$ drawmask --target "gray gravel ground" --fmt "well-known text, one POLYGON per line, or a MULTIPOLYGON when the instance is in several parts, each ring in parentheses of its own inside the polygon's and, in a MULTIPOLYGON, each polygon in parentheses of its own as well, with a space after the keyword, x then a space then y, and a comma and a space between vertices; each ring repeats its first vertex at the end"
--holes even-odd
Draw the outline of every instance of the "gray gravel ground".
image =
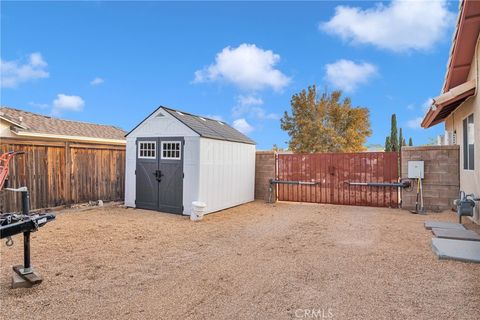
POLYGON ((44 277, 42 285, 29 289, 10 289, 11 266, 22 261, 21 237, 15 236, 16 244, 10 248, 1 243, 0 284, 1 319, 14 319, 320 319, 322 309, 324 318, 341 319, 480 319, 480 265, 437 260, 430 248, 431 233, 423 228, 423 220, 456 221, 452 213, 421 216, 394 209, 289 203, 266 204, 258 201, 207 216, 202 222, 194 223, 181 216, 116 207, 101 208, 80 212, 73 210, 59 214, 56 221, 49 224, 33 235, 33 264, 44 277))

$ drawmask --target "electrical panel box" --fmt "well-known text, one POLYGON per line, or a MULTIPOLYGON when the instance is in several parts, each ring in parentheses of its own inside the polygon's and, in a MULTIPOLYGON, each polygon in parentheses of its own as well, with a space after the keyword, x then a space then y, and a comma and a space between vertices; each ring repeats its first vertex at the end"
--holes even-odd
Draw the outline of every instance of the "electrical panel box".
POLYGON ((415 179, 421 178, 422 180, 424 177, 424 161, 408 161, 408 170, 407 175, 408 173, 408 178, 415 179))

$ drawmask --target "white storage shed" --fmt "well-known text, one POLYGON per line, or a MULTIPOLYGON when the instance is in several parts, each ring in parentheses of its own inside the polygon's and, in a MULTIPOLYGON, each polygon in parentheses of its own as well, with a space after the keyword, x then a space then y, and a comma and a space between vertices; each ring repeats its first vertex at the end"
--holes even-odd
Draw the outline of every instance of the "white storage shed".
POLYGON ((190 216, 192 201, 200 201, 206 204, 206 214, 245 203, 254 200, 255 162, 255 142, 224 122, 215 120, 160 106, 126 135, 126 153, 125 206, 182 214, 190 216))

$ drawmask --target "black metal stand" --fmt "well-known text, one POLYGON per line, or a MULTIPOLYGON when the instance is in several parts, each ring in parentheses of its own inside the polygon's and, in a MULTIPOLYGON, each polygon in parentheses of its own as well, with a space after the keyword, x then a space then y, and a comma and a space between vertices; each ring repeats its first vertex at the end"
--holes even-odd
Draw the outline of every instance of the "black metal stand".
MULTIPOLYGON (((23 232, 24 250, 24 266, 19 265, 13 267, 14 272, 19 275, 24 282, 21 286, 24 287, 28 287, 42 282, 42 277, 32 268, 31 263, 30 237, 31 232, 30 230, 26 230, 23 232)), ((22 207, 22 213, 25 217, 29 215, 29 197, 28 188, 21 189, 22 207)), ((15 286, 15 276, 12 285, 15 286)), ((23 281, 17 280, 17 284, 18 283, 23 281)))
MULTIPOLYGON (((23 231, 24 245, 24 263, 23 272, 21 273, 25 274, 32 273, 33 271, 30 264, 30 231, 25 231, 24 233, 23 231)), ((22 214, 24 215, 28 215, 29 213, 29 196, 28 189, 21 191, 22 203, 22 214)))
POLYGON ((17 265, 13 267, 14 273, 12 280, 12 288, 29 287, 42 282, 42 278, 33 268, 31 264, 31 250, 30 237, 31 233, 38 230, 38 228, 55 219, 55 215, 51 214, 40 214, 30 215, 29 204, 29 193, 26 187, 15 189, 5 189, 7 190, 21 193, 22 209, 22 214, 4 214, 0 215, 0 239, 7 238, 7 245, 13 245, 12 236, 18 234, 23 233, 24 256, 24 265, 17 265))

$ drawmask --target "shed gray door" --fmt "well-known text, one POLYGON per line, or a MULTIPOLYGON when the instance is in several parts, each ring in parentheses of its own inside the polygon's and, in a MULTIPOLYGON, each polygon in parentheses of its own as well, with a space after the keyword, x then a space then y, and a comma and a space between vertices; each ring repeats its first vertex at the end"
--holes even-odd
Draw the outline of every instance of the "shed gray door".
POLYGON ((183 214, 183 151, 184 142, 183 138, 137 138, 137 159, 136 182, 136 206, 139 208, 151 209, 165 212, 183 214))
POLYGON ((138 138, 137 143, 136 179, 136 207, 146 209, 158 210, 158 196, 159 184, 156 178, 156 173, 158 169, 158 138, 138 138))
POLYGON ((183 214, 183 150, 184 142, 183 138, 160 138, 159 141, 160 150, 159 159, 159 174, 160 178, 159 187, 159 193, 158 210, 160 211, 183 214))

